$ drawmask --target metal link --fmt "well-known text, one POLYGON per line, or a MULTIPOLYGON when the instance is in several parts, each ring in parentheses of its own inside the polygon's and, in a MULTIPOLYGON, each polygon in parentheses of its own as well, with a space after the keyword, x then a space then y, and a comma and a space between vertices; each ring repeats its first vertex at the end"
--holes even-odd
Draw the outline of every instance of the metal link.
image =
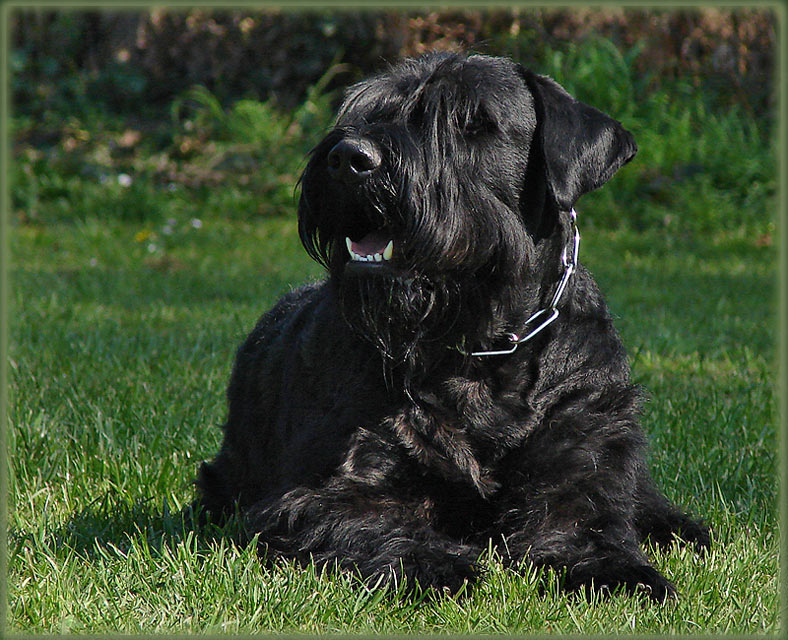
POLYGON ((470 356, 488 356, 507 355, 513 353, 519 345, 530 340, 555 320, 559 314, 558 304, 571 276, 577 268, 580 238, 579 230, 576 223, 577 214, 573 208, 570 212, 573 235, 571 242, 573 246, 571 262, 567 255, 568 243, 563 249, 561 259, 564 270, 562 277, 557 287, 549 306, 534 313, 525 323, 524 330, 527 330, 529 325, 543 314, 550 313, 549 317, 523 337, 513 333, 509 335, 509 339, 512 344, 511 348, 499 350, 470 352, 470 356))

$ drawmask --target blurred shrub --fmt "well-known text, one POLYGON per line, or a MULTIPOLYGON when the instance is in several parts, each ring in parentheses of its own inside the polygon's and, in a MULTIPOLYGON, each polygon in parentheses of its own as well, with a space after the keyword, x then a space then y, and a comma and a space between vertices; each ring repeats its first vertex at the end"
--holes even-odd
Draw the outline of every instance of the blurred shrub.
POLYGON ((147 70, 131 63, 130 51, 133 46, 133 36, 141 16, 130 13, 105 14, 98 12, 70 11, 40 11, 15 11, 11 13, 12 47, 10 53, 11 86, 14 112, 33 116, 41 120, 57 119, 60 114, 88 114, 102 108, 120 111, 134 111, 145 103, 149 81, 147 70))
POLYGON ((547 53, 577 45, 590 36, 603 37, 623 51, 638 46, 634 69, 649 75, 652 86, 680 77, 712 87, 725 102, 736 101, 755 113, 764 114, 774 106, 772 75, 774 69, 776 15, 768 9, 701 9, 677 11, 626 9, 514 9, 487 10, 397 11, 340 11, 157 9, 144 12, 97 11, 13 11, 11 17, 14 102, 21 111, 41 113, 42 109, 108 104, 111 108, 136 110, 145 105, 165 103, 195 84, 206 86, 223 103, 232 98, 274 99, 287 108, 302 103, 309 87, 315 84, 334 60, 349 64, 328 89, 351 82, 397 57, 432 50, 474 49, 490 53, 505 53, 539 70, 547 53))
POLYGON ((76 117, 61 123, 58 136, 52 139, 40 136, 40 126, 31 117, 17 117, 12 121, 16 160, 11 166, 11 204, 17 220, 24 223, 41 223, 92 218, 113 218, 136 222, 147 222, 193 215, 196 211, 233 218, 280 214, 293 211, 295 186, 309 151, 332 121, 331 93, 325 90, 334 75, 330 72, 308 91, 306 99, 294 109, 283 110, 268 102, 240 99, 225 108, 207 88, 197 85, 179 95, 170 105, 170 121, 152 130, 129 128, 116 118, 99 118, 83 123, 76 117))
POLYGON ((240 99, 225 109, 216 96, 203 86, 195 86, 173 102, 171 108, 174 136, 170 152, 173 158, 158 175, 172 183, 183 184, 197 190, 214 189, 220 185, 227 199, 222 206, 223 215, 227 217, 277 213, 290 210, 294 204, 294 189, 310 149, 330 126, 334 116, 330 105, 331 93, 325 90, 334 75, 329 71, 309 90, 303 103, 290 110, 282 110, 270 101, 240 99))
MULTIPOLYGON (((162 105, 196 84, 204 86, 224 103, 234 98, 275 99, 281 106, 292 107, 304 101, 308 89, 322 77, 331 63, 342 58, 353 61, 354 74, 367 74, 383 59, 396 57, 402 44, 396 35, 404 21, 395 14, 360 12, 217 11, 198 9, 187 11, 154 9, 148 12, 17 11, 12 14, 13 52, 12 90, 17 108, 26 113, 42 114, 46 110, 78 109, 89 104, 107 104, 116 110, 135 111, 142 105, 162 105)), ((353 80, 357 75, 338 79, 341 85, 353 80)))
POLYGON ((17 220, 35 222, 108 216, 138 221, 193 215, 194 211, 229 217, 270 215, 294 210, 293 190, 309 150, 330 124, 339 88, 401 55, 434 50, 468 49, 511 56, 538 71, 551 75, 579 98, 609 112, 635 134, 641 152, 615 179, 615 187, 588 194, 581 203, 585 225, 659 227, 695 232, 712 229, 765 228, 776 191, 772 70, 775 56, 774 13, 756 10, 725 11, 708 8, 677 12, 630 10, 521 10, 413 12, 152 10, 148 12, 14 11, 12 65, 14 163, 11 167, 11 201, 17 220))
POLYGON ((765 126, 738 104, 720 110, 714 96, 699 90, 687 78, 663 79, 658 87, 654 85, 651 73, 638 71, 640 45, 623 53, 607 40, 588 38, 578 44, 547 55, 542 69, 567 88, 574 96, 616 116, 634 135, 640 149, 634 160, 614 177, 615 188, 596 191, 583 198, 581 208, 593 212, 588 223, 611 227, 628 224, 636 228, 667 227, 698 231, 739 228, 743 224, 755 229, 771 219, 769 204, 776 192, 775 143, 765 126))

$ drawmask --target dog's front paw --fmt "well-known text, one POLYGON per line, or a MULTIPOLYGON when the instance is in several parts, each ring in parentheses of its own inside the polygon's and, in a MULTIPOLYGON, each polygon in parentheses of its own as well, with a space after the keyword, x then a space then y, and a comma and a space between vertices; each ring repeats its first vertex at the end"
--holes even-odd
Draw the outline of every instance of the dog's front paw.
POLYGON ((368 586, 387 586, 396 590, 401 587, 406 591, 412 593, 418 591, 425 592, 431 596, 443 594, 453 595, 469 593, 472 585, 480 576, 482 569, 471 552, 438 552, 427 549, 413 551, 374 571, 366 572, 368 576, 365 581, 368 586))
POLYGON ((622 588, 629 594, 644 593, 652 600, 661 603, 678 597, 675 587, 653 567, 645 564, 638 565, 613 565, 605 569, 601 569, 593 573, 585 572, 576 567, 568 572, 565 581, 565 588, 572 591, 581 591, 588 595, 593 591, 604 593, 609 593, 622 588))
POLYGON ((696 552, 700 553, 708 550, 711 544, 711 532, 710 528, 701 522, 688 519, 677 532, 676 534, 680 541, 690 544, 696 552))

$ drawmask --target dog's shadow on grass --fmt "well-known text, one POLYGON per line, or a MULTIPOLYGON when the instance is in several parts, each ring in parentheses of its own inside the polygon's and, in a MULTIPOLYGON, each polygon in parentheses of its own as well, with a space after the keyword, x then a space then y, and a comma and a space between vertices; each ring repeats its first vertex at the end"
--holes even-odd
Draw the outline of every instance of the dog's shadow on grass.
MULTIPOLYGON (((110 557, 140 553, 155 559, 168 551, 173 552, 181 545, 188 544, 192 551, 209 551, 220 543, 228 543, 243 549, 257 543, 257 537, 250 534, 244 526, 242 517, 238 512, 223 519, 219 525, 203 517, 196 505, 191 504, 173 512, 165 500, 162 505, 155 505, 152 498, 136 500, 132 503, 119 503, 105 495, 73 514, 67 521, 45 536, 45 545, 57 554, 75 554, 89 561, 110 557)), ((349 584, 362 589, 373 603, 385 598, 387 602, 402 601, 409 607, 431 603, 446 593, 438 590, 422 590, 418 587, 412 588, 405 582, 376 589, 358 575, 351 572, 346 575, 349 584)), ((25 532, 12 529, 9 533, 10 557, 18 554, 27 541, 38 538, 37 531, 25 532)), ((291 561, 278 561, 267 558, 258 545, 260 563, 268 570, 276 566, 286 569, 296 564, 291 561)), ((334 575, 340 573, 336 566, 306 571, 307 580, 320 580, 323 573, 334 575)), ((470 593, 471 585, 466 585, 459 593, 470 593)))
MULTIPOLYGON (((242 547, 249 543, 250 539, 239 517, 231 516, 220 526, 206 521, 192 505, 187 505, 179 510, 172 511, 166 501, 156 506, 152 498, 136 500, 132 503, 117 502, 106 495, 95 500, 84 508, 72 514, 69 519, 50 533, 47 542, 55 551, 67 549, 87 558, 95 558, 103 551, 127 553, 136 545, 148 549, 152 555, 158 554, 165 546, 173 549, 190 537, 198 549, 209 549, 213 543, 223 539, 242 547)), ((14 546, 21 547, 28 538, 38 536, 35 532, 23 532, 11 530, 9 534, 9 544, 13 552, 14 546)))

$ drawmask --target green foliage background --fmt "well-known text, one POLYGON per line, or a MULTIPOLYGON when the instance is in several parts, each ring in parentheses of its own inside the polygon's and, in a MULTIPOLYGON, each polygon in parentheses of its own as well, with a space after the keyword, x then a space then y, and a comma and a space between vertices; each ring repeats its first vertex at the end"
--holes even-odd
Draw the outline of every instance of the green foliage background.
POLYGON ((593 194, 582 204, 594 211, 589 224, 640 229, 663 226, 686 232, 745 227, 766 233, 770 217, 763 209, 776 188, 774 173, 774 20, 768 11, 549 10, 540 9, 415 13, 391 12, 199 11, 108 12, 13 12, 11 30, 17 40, 11 54, 15 149, 12 171, 12 209, 20 220, 84 218, 87 212, 130 220, 166 219, 184 208, 183 200, 173 196, 163 207, 156 200, 156 190, 186 188, 193 206, 235 217, 283 214, 292 208, 292 190, 307 152, 328 126, 342 87, 401 55, 429 49, 473 49, 507 55, 557 79, 575 96, 613 115, 635 134, 641 150, 635 162, 617 178, 616 187, 593 194), (134 177, 129 189, 118 185, 120 175, 134 177))

